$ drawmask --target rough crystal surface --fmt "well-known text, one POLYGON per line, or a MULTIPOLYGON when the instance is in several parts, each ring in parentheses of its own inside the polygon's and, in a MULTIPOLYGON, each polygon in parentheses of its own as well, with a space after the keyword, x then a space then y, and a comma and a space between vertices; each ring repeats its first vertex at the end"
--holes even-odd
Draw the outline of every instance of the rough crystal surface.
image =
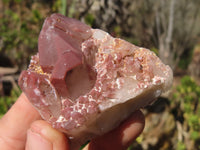
POLYGON ((40 34, 38 43, 39 53, 32 57, 28 70, 22 72, 19 80, 19 84, 21 88, 31 102, 38 110, 43 118, 52 124, 52 126, 64 132, 69 136, 75 145, 81 144, 94 137, 105 133, 117 126, 122 121, 128 117, 132 112, 151 103, 163 92, 167 90, 171 87, 173 75, 171 69, 160 60, 154 53, 147 49, 133 45, 119 38, 114 38, 104 31, 97 29, 93 29, 77 20, 65 17, 59 14, 54 14, 45 20, 43 27, 40 34))

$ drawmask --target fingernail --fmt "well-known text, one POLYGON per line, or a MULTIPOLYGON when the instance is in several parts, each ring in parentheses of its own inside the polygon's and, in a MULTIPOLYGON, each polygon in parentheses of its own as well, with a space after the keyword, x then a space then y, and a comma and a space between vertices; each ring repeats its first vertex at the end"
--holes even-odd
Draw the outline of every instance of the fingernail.
POLYGON ((131 142, 136 138, 137 138, 142 131, 143 131, 145 122, 144 121, 144 116, 140 111, 136 111, 129 119, 126 123, 127 124, 123 124, 125 125, 125 130, 123 131, 123 135, 124 135, 122 139, 122 143, 125 145, 127 145, 131 142))
POLYGON ((53 150, 53 146, 52 143, 47 140, 38 133, 33 131, 34 130, 29 129, 27 133, 27 137, 26 150, 53 150))

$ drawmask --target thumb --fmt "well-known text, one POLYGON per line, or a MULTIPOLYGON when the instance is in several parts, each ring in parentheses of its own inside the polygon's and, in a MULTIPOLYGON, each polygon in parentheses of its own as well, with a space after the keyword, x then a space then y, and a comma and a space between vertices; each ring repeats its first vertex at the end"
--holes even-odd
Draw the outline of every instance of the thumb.
POLYGON ((33 122, 30 128, 27 132, 27 139, 26 146, 26 150, 69 150, 68 140, 67 139, 64 134, 51 127, 48 123, 42 120, 38 120, 38 121, 33 122))

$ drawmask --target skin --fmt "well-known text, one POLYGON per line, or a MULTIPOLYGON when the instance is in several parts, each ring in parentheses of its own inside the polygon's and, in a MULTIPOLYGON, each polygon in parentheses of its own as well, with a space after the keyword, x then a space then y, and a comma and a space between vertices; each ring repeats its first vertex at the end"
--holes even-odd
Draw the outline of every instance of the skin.
MULTIPOLYGON (((39 114, 35 109, 30 103, 23 92, 16 102, 11 108, 3 117, 0 121, 0 145, 1 149, 6 150, 39 150, 69 150, 69 141, 67 137, 62 133, 51 127, 46 121, 42 120, 39 114)), ((127 149, 127 148, 137 137, 143 131, 144 125, 144 116, 140 111, 136 111, 125 121, 118 127, 110 132, 91 141, 83 150, 108 150, 112 149, 119 150, 127 149)))

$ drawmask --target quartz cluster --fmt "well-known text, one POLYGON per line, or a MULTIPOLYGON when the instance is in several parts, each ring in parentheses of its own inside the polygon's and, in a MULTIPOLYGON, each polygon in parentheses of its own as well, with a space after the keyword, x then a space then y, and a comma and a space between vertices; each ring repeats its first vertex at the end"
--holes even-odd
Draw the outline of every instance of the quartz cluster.
POLYGON ((94 29, 77 20, 58 14, 53 14, 45 20, 45 21, 39 36, 38 47, 39 53, 32 57, 29 68, 21 73, 19 81, 19 85, 30 101, 40 113, 43 118, 53 125, 52 126, 67 134, 75 145, 81 144, 94 137, 108 132, 129 116, 133 112, 138 109, 146 106, 154 101, 163 92, 168 90, 172 84, 173 75, 170 67, 162 63, 160 59, 150 50, 136 46, 119 38, 115 38, 103 31, 98 29, 94 29))

